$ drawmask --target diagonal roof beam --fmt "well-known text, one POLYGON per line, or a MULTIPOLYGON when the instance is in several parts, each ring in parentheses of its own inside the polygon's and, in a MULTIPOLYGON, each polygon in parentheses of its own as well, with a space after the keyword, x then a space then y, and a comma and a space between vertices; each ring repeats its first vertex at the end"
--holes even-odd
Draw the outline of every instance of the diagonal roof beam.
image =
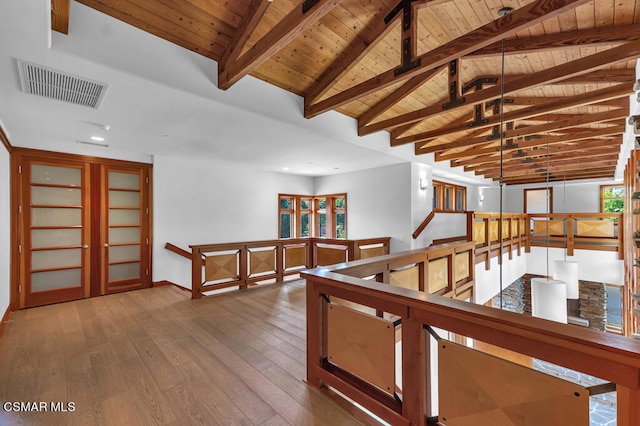
POLYGON ((391 94, 383 99, 377 104, 358 118, 358 131, 379 116, 408 96, 432 78, 441 72, 445 68, 442 66, 418 75, 412 78, 391 94))
POLYGON ((70 7, 70 0, 51 0, 51 29, 64 34, 68 34, 69 27, 70 7))
POLYGON ((408 79, 427 70, 444 65, 467 54, 501 40, 529 27, 551 18, 561 13, 586 3, 591 0, 537 0, 523 7, 504 17, 500 18, 416 58, 422 61, 420 65, 396 77, 393 69, 383 73, 340 93, 313 105, 305 105, 305 117, 310 118, 327 111, 341 106, 370 94, 388 87, 400 81, 408 79))
MULTIPOLYGON (((607 139, 588 139, 582 140, 577 143, 559 144, 549 146, 548 151, 550 155, 565 154, 563 153, 572 154, 576 152, 587 150, 597 150, 610 145, 615 146, 619 151, 620 143, 613 138, 607 139)), ((494 146, 495 151, 467 158, 461 159, 454 158, 450 160, 451 167, 468 166, 489 162, 498 163, 500 159, 499 148, 494 146)), ((521 149, 526 153, 528 157, 537 157, 547 155, 547 148, 540 149, 536 146, 528 149, 521 149)), ((517 153, 509 153, 503 155, 503 159, 514 159, 517 157, 512 157, 517 153)), ((436 154, 435 161, 444 161, 436 154)))
MULTIPOLYGON (((544 50, 561 50, 572 47, 588 47, 594 45, 606 44, 607 45, 625 43, 640 40, 640 24, 631 24, 629 25, 597 28, 558 33, 532 37, 507 39, 504 44, 505 54, 524 54, 543 51, 544 50)), ((477 50, 467 55, 470 57, 480 57, 501 55, 502 51, 501 41, 477 50)))
MULTIPOLYGON (((519 120, 569 108, 586 105, 597 102, 627 96, 633 92, 632 87, 625 85, 618 85, 582 94, 541 105, 537 105, 513 111, 503 114, 504 122, 519 120)), ((468 124, 455 124, 449 126, 443 127, 437 130, 412 135, 391 140, 391 146, 398 146, 404 144, 429 140, 443 135, 470 130, 468 124)), ((495 115, 487 118, 487 122, 473 128, 486 128, 500 123, 500 115, 495 115)))
MULTIPOLYGON (((579 59, 526 76, 504 82, 504 95, 523 89, 550 83, 559 80, 582 74, 622 61, 635 59, 640 56, 640 42, 636 41, 579 59)), ((423 120, 437 114, 443 112, 442 101, 428 107, 370 125, 367 129, 369 133, 423 120)), ((462 107, 499 98, 501 94, 501 86, 494 86, 465 96, 466 103, 451 107, 445 111, 450 111, 462 107)))
POLYGON ((230 63, 235 62, 240 55, 245 44, 258 25, 271 3, 263 0, 252 0, 249 9, 236 29, 223 54, 219 64, 219 69, 227 69, 230 63))
MULTIPOLYGON (((591 124, 609 121, 626 117, 629 114, 627 110, 621 108, 614 110, 588 115, 579 115, 569 119, 545 124, 521 127, 511 130, 504 131, 504 139, 528 136, 546 132, 551 132, 587 124, 591 124)), ((463 147, 469 145, 475 145, 479 143, 496 141, 496 139, 491 140, 489 135, 470 139, 465 138, 461 140, 433 145, 428 142, 417 147, 421 153, 428 153, 463 147)))
MULTIPOLYGON (((555 144, 566 143, 600 137, 619 135, 624 134, 626 126, 625 128, 625 124, 587 131, 580 133, 568 135, 564 135, 560 137, 549 137, 548 142, 550 145, 555 144)), ((465 158, 474 157, 484 154, 495 154, 499 151, 499 147, 491 147, 478 149, 472 148, 459 152, 443 155, 436 154, 436 161, 452 159, 456 159, 460 160, 465 158)), ((547 143, 547 137, 543 138, 515 142, 512 146, 503 146, 503 152, 505 152, 537 146, 545 146, 547 143)))
POLYGON ((309 10, 304 11, 302 6, 296 7, 261 39, 234 62, 227 64, 227 68, 219 70, 218 81, 218 88, 225 90, 229 88, 243 77, 248 74, 314 24, 343 0, 318 0, 309 10))

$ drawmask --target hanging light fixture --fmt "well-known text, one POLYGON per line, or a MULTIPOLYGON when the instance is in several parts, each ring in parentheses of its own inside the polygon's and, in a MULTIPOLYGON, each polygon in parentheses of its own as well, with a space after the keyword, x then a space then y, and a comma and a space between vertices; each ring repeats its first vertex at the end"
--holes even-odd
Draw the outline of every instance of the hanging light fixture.
POLYGON ((549 182, 549 135, 547 131, 546 138, 546 155, 547 159, 546 182, 546 211, 547 215, 546 246, 546 262, 547 272, 545 278, 535 278, 531 280, 531 291, 532 313, 533 316, 567 324, 567 284, 563 281, 549 278, 549 233, 550 211, 549 182))
MULTIPOLYGON (((557 280, 564 281, 566 284, 566 299, 579 299, 578 263, 574 261, 567 261, 567 254, 568 234, 565 243, 564 260, 558 260, 554 261, 554 272, 553 277, 557 280)), ((563 199, 563 210, 566 216, 566 160, 564 163, 563 199)))

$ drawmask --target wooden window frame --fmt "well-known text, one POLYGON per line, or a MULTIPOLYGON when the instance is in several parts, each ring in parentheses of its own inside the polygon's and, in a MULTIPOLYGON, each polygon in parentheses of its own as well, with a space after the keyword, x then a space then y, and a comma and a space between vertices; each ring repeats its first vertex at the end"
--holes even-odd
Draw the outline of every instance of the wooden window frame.
POLYGON ((309 237, 320 238, 320 214, 325 214, 326 221, 325 222, 326 236, 321 238, 343 239, 347 238, 347 193, 337 193, 339 194, 316 195, 278 194, 278 238, 280 238, 282 230, 280 216, 283 212, 292 214, 291 220, 293 221, 291 238, 300 238, 302 234, 302 227, 301 214, 306 212, 310 215, 309 219, 310 227, 309 237), (335 228, 335 216, 340 213, 344 213, 345 219, 344 237, 339 237, 335 228), (291 209, 284 209, 280 208, 282 199, 292 199, 291 209), (344 208, 336 208, 336 200, 340 198, 344 199, 344 208), (302 209, 302 200, 310 200, 310 209, 302 209), (324 199, 326 200, 325 209, 319 209, 319 201, 324 199))
POLYGON ((624 203, 625 199, 626 191, 624 184, 611 184, 607 185, 600 185, 600 212, 605 214, 604 209, 605 200, 623 200, 623 212, 625 207, 624 203), (622 188, 624 192, 621 197, 611 197, 605 198, 604 193, 607 188, 622 188))
POLYGON ((462 212, 466 211, 467 203, 467 188, 461 185, 457 185, 445 182, 433 180, 432 183, 434 197, 432 206, 434 211, 458 212, 462 212), (457 208, 457 192, 458 190, 462 191, 462 208, 461 210, 457 208), (445 193, 449 191, 449 203, 446 203, 445 193))

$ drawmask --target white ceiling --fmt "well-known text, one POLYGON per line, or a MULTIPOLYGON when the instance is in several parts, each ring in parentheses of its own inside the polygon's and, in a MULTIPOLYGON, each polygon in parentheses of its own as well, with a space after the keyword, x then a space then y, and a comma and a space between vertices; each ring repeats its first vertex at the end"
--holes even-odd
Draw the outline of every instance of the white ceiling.
POLYGON ((433 174, 470 183, 487 184, 486 180, 450 167, 445 163, 434 163, 432 155, 414 157, 411 146, 390 149, 387 133, 383 132, 363 138, 357 136, 355 120, 332 111, 310 120, 303 119, 303 99, 252 77, 246 77, 226 92, 216 88, 217 63, 72 1, 69 36, 50 31, 50 0, 3 0, 0 4, 0 14, 3 18, 0 34, 0 117, 13 145, 151 162, 154 155, 208 156, 227 161, 242 163, 265 170, 317 176, 376 167, 406 161, 422 162, 435 168, 433 174), (107 84, 110 88, 98 110, 21 93, 16 58, 43 65, 107 84), (107 149, 78 144, 77 140, 90 140, 91 136, 104 136, 107 149), (107 132, 90 123, 108 124, 111 128, 107 132))

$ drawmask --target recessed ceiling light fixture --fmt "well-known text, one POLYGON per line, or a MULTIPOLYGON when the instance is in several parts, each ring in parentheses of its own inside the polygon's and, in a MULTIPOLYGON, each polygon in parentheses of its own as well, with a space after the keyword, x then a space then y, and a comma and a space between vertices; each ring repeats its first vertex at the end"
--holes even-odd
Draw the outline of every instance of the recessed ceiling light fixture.
POLYGON ((106 139, 104 137, 96 136, 91 136, 91 140, 94 141, 98 142, 102 142, 106 139))
POLYGON ((289 167, 283 167, 282 170, 284 171, 288 171, 289 169, 289 167))

